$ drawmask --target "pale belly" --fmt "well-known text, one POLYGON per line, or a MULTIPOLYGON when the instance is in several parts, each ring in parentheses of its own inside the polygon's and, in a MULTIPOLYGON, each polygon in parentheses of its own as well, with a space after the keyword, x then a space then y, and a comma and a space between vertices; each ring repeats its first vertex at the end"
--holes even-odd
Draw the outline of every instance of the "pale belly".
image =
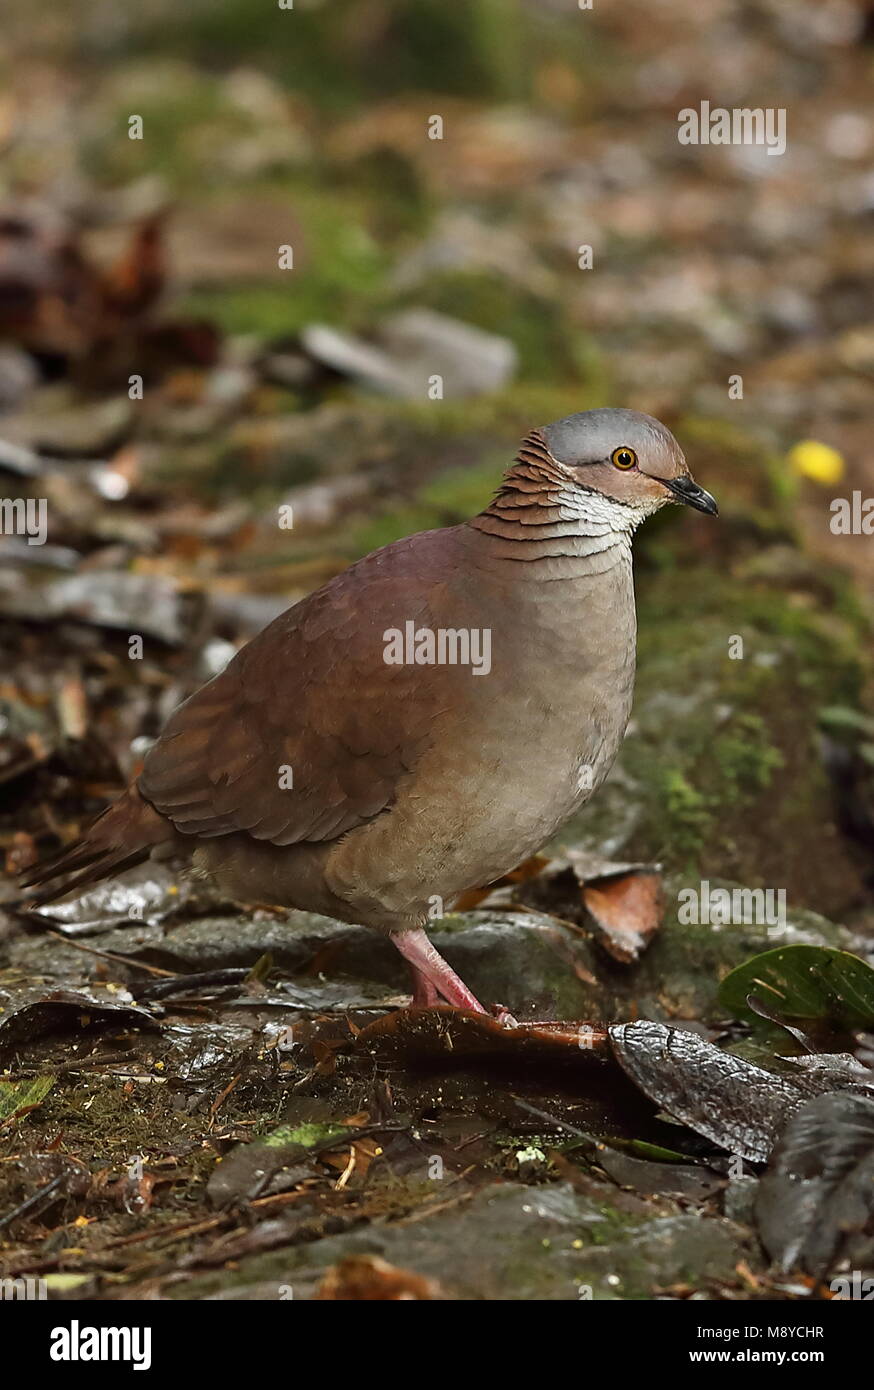
POLYGON ((489 723, 479 730, 474 725, 458 731, 447 759, 445 742, 433 756, 426 755, 390 812, 350 833, 328 857, 326 877, 332 891, 359 911, 357 918, 378 925, 380 916, 421 920, 440 915, 460 892, 495 880, 537 851, 602 784, 619 751, 630 711, 631 685, 622 669, 621 684, 603 719, 593 718, 591 702, 583 698, 573 712, 532 726, 520 721, 521 735, 508 737, 505 726, 500 734, 489 723))

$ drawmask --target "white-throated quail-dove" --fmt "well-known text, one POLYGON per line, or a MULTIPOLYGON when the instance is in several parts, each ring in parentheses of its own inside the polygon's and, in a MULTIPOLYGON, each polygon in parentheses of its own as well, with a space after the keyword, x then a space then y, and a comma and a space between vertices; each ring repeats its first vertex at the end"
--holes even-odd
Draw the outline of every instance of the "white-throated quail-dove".
POLYGON ((716 501, 692 480, 676 438, 656 419, 627 409, 599 409, 570 416, 527 435, 490 506, 465 524, 413 535, 370 554, 278 617, 172 715, 137 778, 71 848, 29 872, 41 903, 126 868, 155 852, 191 851, 194 865, 237 902, 285 904, 385 932, 412 967, 416 1001, 483 1007, 430 943, 423 928, 462 892, 500 877, 536 851, 599 788, 617 755, 631 711, 637 637, 630 543, 638 524, 672 500, 715 515, 716 501))

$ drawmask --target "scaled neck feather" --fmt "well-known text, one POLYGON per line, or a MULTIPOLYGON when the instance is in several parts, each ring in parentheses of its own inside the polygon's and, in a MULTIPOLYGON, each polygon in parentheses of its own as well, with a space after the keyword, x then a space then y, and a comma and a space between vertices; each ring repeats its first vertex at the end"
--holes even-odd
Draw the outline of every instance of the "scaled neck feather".
POLYGON ((590 559, 592 571, 600 572, 627 558, 632 534, 643 517, 637 509, 580 485, 565 467, 552 456, 540 431, 536 430, 527 435, 514 462, 491 504, 468 525, 500 542, 500 553, 507 559, 531 560, 557 558, 590 559))

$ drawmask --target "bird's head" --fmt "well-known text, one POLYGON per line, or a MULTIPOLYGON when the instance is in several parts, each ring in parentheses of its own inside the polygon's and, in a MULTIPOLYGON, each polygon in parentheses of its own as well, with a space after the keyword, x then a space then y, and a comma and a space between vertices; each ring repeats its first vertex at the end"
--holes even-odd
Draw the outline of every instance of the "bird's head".
POLYGON ((604 521, 614 518, 618 529, 631 529, 668 502, 678 502, 715 516, 718 511, 716 500, 692 479, 680 446, 669 430, 653 417, 628 409, 597 409, 571 415, 537 431, 551 457, 573 484, 580 506, 604 514, 604 521))

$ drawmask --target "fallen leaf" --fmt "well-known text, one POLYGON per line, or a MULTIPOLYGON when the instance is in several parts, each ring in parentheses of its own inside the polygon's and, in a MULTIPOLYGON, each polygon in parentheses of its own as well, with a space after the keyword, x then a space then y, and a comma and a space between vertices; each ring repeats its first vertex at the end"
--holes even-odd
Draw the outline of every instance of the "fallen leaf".
POLYGON ((38 1107, 54 1085, 56 1078, 52 1075, 44 1075, 18 1082, 0 1081, 0 1124, 11 1122, 38 1107))
POLYGON ((874 1097, 846 1092, 825 1094, 807 1102, 793 1115, 770 1160, 769 1168, 760 1183, 756 1201, 756 1215, 762 1240, 771 1258, 786 1272, 799 1267, 821 1279, 838 1259, 847 1259, 855 1268, 870 1265, 874 1254, 874 1097))
POLYGON ((358 1255, 349 1257, 328 1269, 314 1296, 315 1300, 376 1301, 442 1300, 447 1297, 437 1282, 408 1270, 399 1268, 375 1255, 358 1255))
POLYGON ((782 1018, 815 1020, 849 1031, 874 1025, 874 969, 859 957, 836 948, 799 944, 781 947, 756 956, 731 971, 721 983, 718 994, 719 1002, 737 1018, 755 1024, 761 1015, 748 1005, 748 996, 754 995, 775 1010, 782 1018))
POLYGON ((643 1020, 636 1023, 610 1026, 609 1033, 615 1054, 630 1078, 667 1112, 721 1148, 752 1162, 765 1162, 792 1114, 812 1096, 837 1089, 837 1078, 831 1068, 800 1068, 793 1074, 773 1073, 720 1049, 694 1033, 643 1020))

